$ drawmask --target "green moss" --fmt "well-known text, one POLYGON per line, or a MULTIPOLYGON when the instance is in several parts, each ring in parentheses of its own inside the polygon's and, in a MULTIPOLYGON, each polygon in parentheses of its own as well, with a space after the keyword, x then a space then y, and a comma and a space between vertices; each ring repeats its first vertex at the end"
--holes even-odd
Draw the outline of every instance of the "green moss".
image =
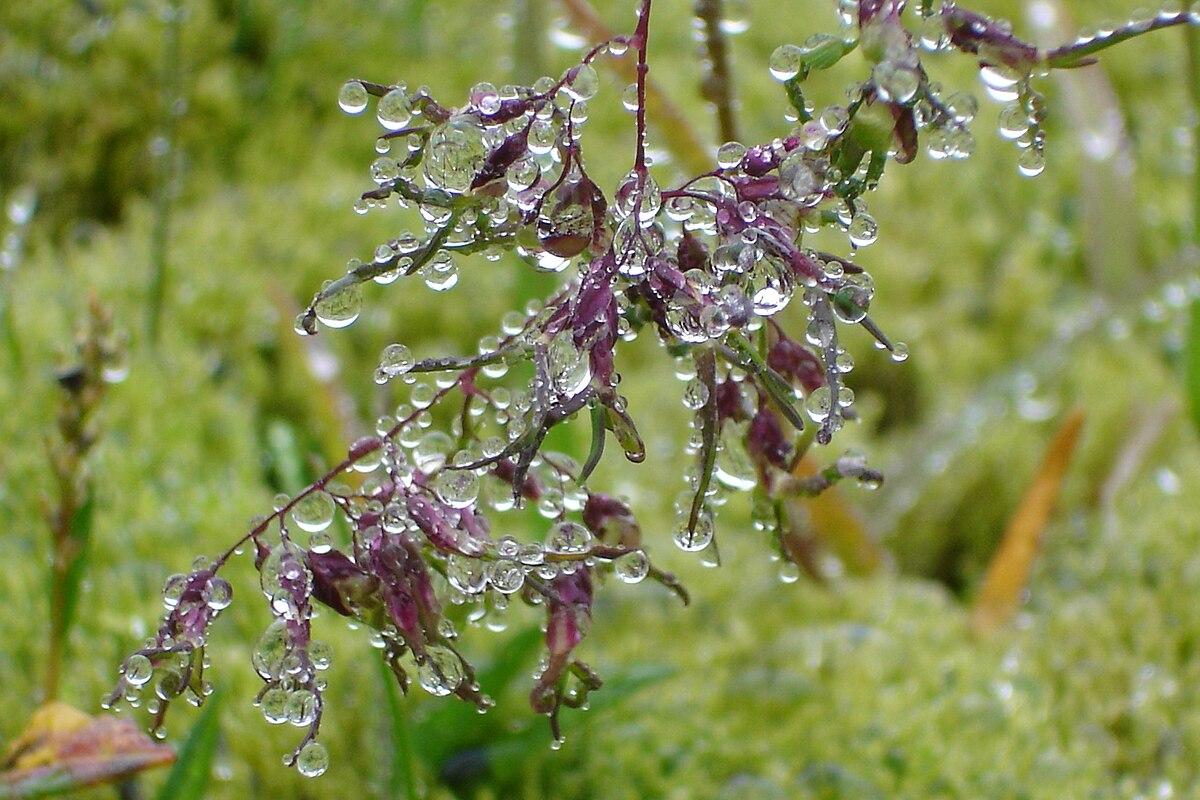
MULTIPOLYGON (((452 776, 460 796, 542 798, 1135 798, 1169 782, 1178 797, 1200 792, 1200 736, 1197 530, 1196 435, 1177 414, 1110 510, 1096 499, 1139 421, 1179 393, 1171 367, 1179 322, 1137 324, 1131 339, 1109 337, 1111 317, 1138 320, 1159 279, 1123 293, 1089 272, 1078 194, 1084 163, 1052 87, 1051 167, 1035 182, 1017 177, 1012 148, 988 135, 995 108, 981 112, 979 155, 964 165, 924 162, 898 171, 872 203, 882 238, 862 255, 880 287, 873 315, 915 354, 904 367, 873 355, 867 342, 853 339, 860 366, 850 378, 868 413, 846 436, 889 472, 880 493, 848 495, 894 555, 899 575, 820 586, 779 584, 741 503, 722 514, 724 569, 707 572, 666 543, 686 415, 661 403, 666 355, 649 341, 632 346, 624 383, 647 438, 651 466, 604 463, 596 478, 634 496, 655 556, 685 576, 697 603, 684 610, 655 586, 607 587, 584 657, 599 665, 621 699, 566 718, 568 743, 560 754, 525 708, 520 674, 487 720, 454 718, 451 744, 472 750, 451 763, 421 763, 424 784, 452 776), (1019 626, 986 642, 969 635, 963 609, 1063 410, 1077 404, 1088 412, 1087 428, 1019 626), (1090 332, 1063 339, 1055 332, 1074 309, 1100 298, 1109 304, 1090 332), (1037 383, 1031 395, 1013 389, 1026 373, 1037 383)), ((283 481, 262 453, 272 423, 294 431, 306 466, 323 463, 396 399, 370 381, 379 348, 400 339, 424 355, 468 349, 513 305, 543 290, 513 262, 472 261, 446 303, 415 286, 368 287, 368 311, 351 330, 320 337, 341 370, 331 387, 316 380, 291 332, 291 316, 322 281, 406 223, 401 212, 355 217, 349 204, 367 182, 371 124, 337 115, 332 96, 345 77, 408 78, 457 95, 483 76, 502 82, 509 45, 501 28, 479 35, 497 7, 481 0, 429 5, 424 55, 400 36, 410 3, 278 4, 253 1, 197 3, 184 27, 183 86, 191 101, 177 135, 187 159, 170 245, 171 294, 157 351, 141 346, 155 180, 145 152, 158 127, 161 23, 141 3, 114 4, 114 29, 78 48, 95 23, 80 3, 6 4, 0 12, 0 187, 32 183, 42 199, 28 254, 10 283, 27 369, 0 361, 0 504, 9 559, 0 574, 1 739, 11 739, 37 703, 46 614, 42 590, 47 549, 37 504, 48 489, 41 439, 55 412, 51 369, 88 291, 96 291, 136 340, 129 378, 107 398, 94 469, 100 494, 93 555, 66 677, 67 699, 93 711, 125 652, 154 621, 162 579, 238 537, 283 481)), ((391 726, 366 636, 324 616, 317 631, 336 646, 324 736, 334 759, 329 773, 314 784, 278 764, 295 732, 267 726, 248 702, 259 685, 247 661, 265 619, 247 564, 237 564, 234 604, 217 629, 213 677, 225 687, 220 772, 212 797, 384 796, 389 775, 391 726)), ((1131 128, 1143 265, 1130 265, 1135 276, 1174 272, 1188 217, 1181 167, 1180 47, 1169 36, 1116 51, 1105 62, 1131 128)), ((762 68, 772 47, 833 25, 827 3, 812 0, 784 19, 764 0, 751 4, 755 27, 734 42, 746 127, 755 139, 777 134, 782 95, 762 68)), ((695 95, 687 4, 664 4, 654 50, 658 77, 705 133, 711 125, 695 95)), ((610 186, 628 166, 629 126, 612 80, 592 110, 593 172, 610 186)), ((502 659, 511 640, 472 629, 466 649, 502 659)), ((849 62, 815 78, 811 97, 833 96, 851 75, 849 62)), ((411 697, 412 725, 434 724, 443 702, 411 697)), ((1080 20, 1121 12, 1123 3, 1069 3, 1080 20)), ((947 63, 946 81, 974 86, 968 65, 947 63)), ((170 730, 178 738, 196 716, 180 708, 170 730)), ((513 630, 536 626, 535 614, 515 614, 513 630)), ((615 26, 629 17, 604 7, 615 26)))

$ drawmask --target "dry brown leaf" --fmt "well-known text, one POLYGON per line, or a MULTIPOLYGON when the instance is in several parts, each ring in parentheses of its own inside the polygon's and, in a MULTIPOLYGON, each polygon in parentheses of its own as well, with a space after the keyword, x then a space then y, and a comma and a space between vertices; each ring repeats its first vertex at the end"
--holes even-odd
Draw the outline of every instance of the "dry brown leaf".
MULTIPOLYGON (((879 572, 886 562, 883 549, 867 529, 859 516, 835 486, 803 501, 813 529, 820 538, 837 556, 851 575, 870 575, 879 572)), ((791 471, 798 478, 810 477, 818 472, 817 468, 811 457, 805 455, 791 471)))
POLYGON ((172 748, 156 742, 140 730, 132 720, 107 716, 93 717, 62 702, 52 701, 35 711, 21 735, 8 746, 0 766, 0 798, 32 797, 96 784, 116 781, 145 769, 170 763, 176 758, 172 748))
POLYGON ((1009 622, 1017 611, 1036 558, 1044 531, 1060 492, 1062 482, 1076 447, 1084 419, 1084 413, 1078 409, 1070 413, 1049 444, 1042 464, 1011 518, 995 554, 990 562, 971 614, 971 626, 978 632, 987 632, 1009 622))

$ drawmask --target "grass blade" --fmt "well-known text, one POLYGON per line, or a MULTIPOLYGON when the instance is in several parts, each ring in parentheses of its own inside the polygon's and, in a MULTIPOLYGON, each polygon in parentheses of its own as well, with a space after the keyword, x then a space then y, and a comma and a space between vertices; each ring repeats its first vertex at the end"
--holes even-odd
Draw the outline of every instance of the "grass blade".
POLYGON ((203 712, 190 731, 166 780, 156 796, 158 800, 202 800, 206 797, 219 737, 219 694, 215 693, 209 697, 203 712))
POLYGON ((419 796, 415 773, 415 763, 410 725, 396 679, 391 670, 383 659, 376 659, 379 673, 385 695, 391 727, 393 752, 389 777, 388 790, 389 796, 406 800, 418 800, 419 796))
POLYGON ((971 614, 971 626, 978 632, 987 632, 1007 623, 1015 615, 1033 567, 1044 531, 1060 492, 1062 482, 1076 447, 1084 419, 1083 411, 1075 410, 1069 415, 1048 446, 1042 464, 1010 520, 999 546, 989 565, 971 614))

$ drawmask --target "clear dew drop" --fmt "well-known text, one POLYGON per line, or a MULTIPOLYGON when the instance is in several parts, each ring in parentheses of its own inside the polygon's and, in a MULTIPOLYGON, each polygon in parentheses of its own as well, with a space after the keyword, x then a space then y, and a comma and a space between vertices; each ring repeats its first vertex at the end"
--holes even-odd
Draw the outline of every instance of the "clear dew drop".
POLYGON ((859 248, 873 245, 878 237, 878 225, 873 217, 865 213, 860 213, 854 217, 849 226, 847 231, 849 239, 852 245, 859 248))
POLYGON ((301 775, 311 778, 320 776, 328 769, 329 763, 328 752, 324 745, 314 740, 304 745, 296 756, 295 765, 301 775))
POLYGON ((418 665, 417 673, 419 685, 433 696, 446 696, 455 691, 462 682, 464 675, 461 663, 451 650, 440 646, 429 646, 426 651, 424 660, 418 665))
POLYGON ((488 566, 488 581, 495 590, 503 594, 512 594, 520 590, 524 583, 525 577, 525 572, 521 565, 511 559, 499 559, 488 566))
POLYGON ((1019 154, 1017 163, 1020 174, 1026 177, 1035 177, 1041 174, 1045 168, 1045 158, 1042 150, 1033 147, 1024 150, 1019 154))
POLYGON ((599 78, 594 68, 589 63, 580 66, 572 80, 566 85, 565 90, 571 98, 577 101, 584 101, 589 100, 597 94, 599 87, 599 78))
POLYGON ((127 683, 139 687, 147 684, 153 675, 153 665, 149 658, 142 654, 133 654, 127 658, 123 665, 122 672, 127 683))
POLYGON ((400 130, 408 124, 412 116, 412 110, 410 101, 406 92, 402 87, 390 91, 380 99, 377 105, 377 119, 384 128, 390 131, 400 130))
POLYGON ((639 107, 638 93, 636 84, 629 84, 624 89, 621 96, 621 101, 624 108, 630 112, 636 112, 639 107))
POLYGON ((469 470, 448 469, 441 472, 436 479, 434 485, 435 492, 441 501, 448 506, 459 509, 468 507, 478 498, 480 489, 480 479, 475 473, 469 470))
POLYGON ((822 422, 828 417, 832 409, 832 399, 830 390, 828 386, 820 386, 812 391, 809 395, 806 402, 806 410, 811 419, 817 422, 822 422))
POLYGON ((345 83, 341 88, 338 95, 338 104, 342 111, 348 114, 358 114, 365 110, 368 103, 369 96, 365 87, 361 82, 352 80, 345 83))
POLYGON ((386 346, 381 355, 376 376, 378 383, 383 383, 395 377, 405 374, 411 370, 415 364, 415 360, 411 351, 406 345, 396 343, 386 346), (383 380, 379 380, 382 376, 383 380))
POLYGON ((231 585, 223 578, 213 576, 206 583, 202 590, 202 596, 206 604, 215 611, 223 610, 231 604, 233 593, 231 585))
POLYGON ((358 284, 352 284, 332 294, 322 297, 316 304, 314 309, 318 320, 327 327, 337 329, 348 327, 358 319, 362 308, 362 298, 361 289, 358 284))
POLYGON ((704 407, 708 401, 709 395, 709 390, 706 384, 697 378, 692 378, 685 386, 682 400, 685 407, 692 410, 698 410, 704 407))
POLYGON ((271 724, 281 724, 287 721, 288 717, 287 710, 288 692, 280 688, 270 688, 264 693, 260 702, 260 711, 266 721, 271 724))
POLYGON ((793 44, 783 44, 776 48, 772 53, 768 61, 768 66, 771 76, 780 82, 789 80, 797 76, 802 68, 804 51, 801 47, 793 44))
POLYGON ((714 538, 714 525, 710 515, 701 513, 693 530, 689 530, 686 521, 674 532, 673 539, 678 547, 686 552, 699 552, 707 548, 714 538))
POLYGON ((746 146, 737 141, 731 141, 723 144, 718 148, 717 155, 717 162, 720 167, 724 169, 731 169, 737 166, 741 162, 747 151, 746 146))
POLYGON ((332 496, 322 491, 314 491, 299 500, 292 509, 291 514, 292 521, 300 528, 305 531, 311 533, 323 531, 331 524, 334 516, 335 506, 332 496))
POLYGON ((885 61, 877 65, 871 74, 881 99, 902 104, 906 104, 912 101, 920 87, 920 75, 915 68, 905 65, 885 61))
POLYGON ((570 520, 563 520, 552 526, 548 538, 549 547, 552 552, 563 554, 578 554, 587 551, 591 545, 593 538, 592 534, 585 526, 570 520))
POLYGON ((650 561, 643 550, 635 550, 618 557, 613 563, 614 573, 619 580, 628 584, 635 584, 641 582, 647 577, 650 567, 650 561))

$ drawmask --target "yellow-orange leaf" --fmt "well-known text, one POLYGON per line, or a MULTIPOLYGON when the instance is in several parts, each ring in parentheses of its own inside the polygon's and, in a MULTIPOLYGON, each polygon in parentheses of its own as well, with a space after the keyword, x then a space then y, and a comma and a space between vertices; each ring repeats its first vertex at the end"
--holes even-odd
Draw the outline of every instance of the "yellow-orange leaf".
POLYGON ((156 742, 138 729, 134 721, 106 716, 92 717, 62 702, 53 701, 35 711, 22 734, 9 746, 0 765, 0 798, 29 797, 61 792, 80 787, 115 781, 147 768, 167 764, 174 760, 175 754, 170 747, 156 742))
MULTIPOLYGON (((886 563, 883 549, 867 529, 859 516, 836 487, 832 487, 815 496, 803 500, 814 532, 841 561, 849 574, 861 576, 877 573, 886 563)), ((792 470, 795 477, 802 478, 816 474, 817 468, 811 457, 805 456, 792 470)))
POLYGON ((972 611, 971 622, 974 629, 984 633, 1010 621, 1018 608, 1040 546, 1044 531, 1060 492, 1062 482, 1077 444, 1084 419, 1082 410, 1075 410, 1069 415, 1048 446, 1043 462, 1009 522, 998 548, 989 565, 972 611))

